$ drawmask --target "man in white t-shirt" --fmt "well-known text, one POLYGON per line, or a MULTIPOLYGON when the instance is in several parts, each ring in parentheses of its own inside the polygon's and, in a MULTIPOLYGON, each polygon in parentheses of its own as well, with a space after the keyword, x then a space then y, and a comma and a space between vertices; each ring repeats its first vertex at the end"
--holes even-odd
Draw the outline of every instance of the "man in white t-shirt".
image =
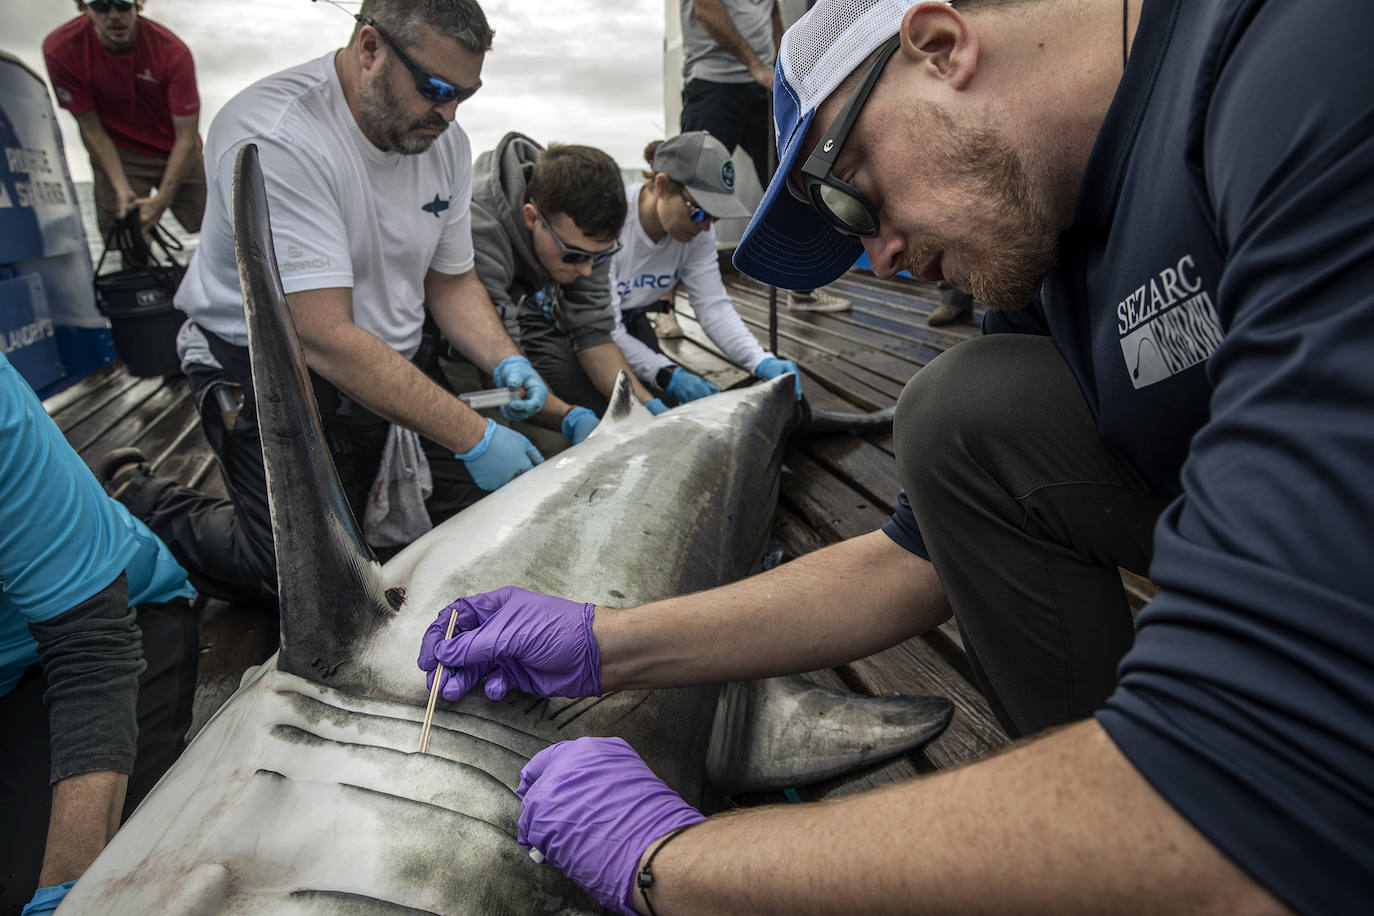
POLYGON ((205 144, 209 199, 201 243, 174 302, 191 318, 178 341, 207 437, 220 459, 230 500, 214 500, 174 482, 147 475, 140 456, 118 455, 100 469, 114 492, 161 537, 210 592, 241 602, 273 599, 276 570, 230 214, 233 162, 242 144, 257 145, 267 189, 274 247, 284 290, 305 351, 331 452, 355 515, 360 519, 391 425, 419 433, 434 483, 425 507, 436 524, 541 460, 525 437, 475 413, 433 379, 433 336, 422 335, 428 317, 447 340, 500 385, 523 387, 524 395, 502 411, 511 419, 525 419, 541 410, 548 389, 506 332, 475 272, 469 222, 472 158, 467 135, 453 122, 458 104, 476 91, 492 32, 476 0, 420 5, 398 0, 364 0, 348 47, 258 81, 231 100, 214 119, 205 144))

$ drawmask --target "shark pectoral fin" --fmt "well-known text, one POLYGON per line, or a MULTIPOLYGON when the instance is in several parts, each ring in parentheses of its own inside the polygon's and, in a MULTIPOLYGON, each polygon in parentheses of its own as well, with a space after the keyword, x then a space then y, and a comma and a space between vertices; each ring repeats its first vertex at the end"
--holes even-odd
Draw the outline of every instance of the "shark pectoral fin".
POLYGON ((944 697, 903 695, 868 696, 823 686, 801 676, 732 683, 721 690, 707 758, 707 773, 714 787, 728 795, 812 784, 869 766, 889 757, 919 747, 941 733, 953 717, 953 704, 944 697))

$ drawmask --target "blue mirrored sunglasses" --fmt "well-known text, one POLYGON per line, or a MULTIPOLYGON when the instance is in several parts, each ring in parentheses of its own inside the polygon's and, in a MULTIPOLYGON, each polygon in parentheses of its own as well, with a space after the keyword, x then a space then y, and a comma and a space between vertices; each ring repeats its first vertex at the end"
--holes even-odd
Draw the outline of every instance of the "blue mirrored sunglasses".
POLYGON ((535 211, 544 227, 560 249, 562 262, 569 264, 581 264, 590 260, 593 265, 599 265, 620 251, 622 246, 618 240, 610 248, 600 251, 592 252, 566 245, 554 230, 539 208, 535 205, 535 211))
POLYGON ((482 84, 480 80, 474 86, 460 86, 444 80, 421 68, 401 47, 372 17, 358 14, 354 17, 360 22, 373 28, 396 54, 398 58, 411 74, 414 80, 416 90, 429 101, 440 104, 456 101, 461 102, 469 98, 479 90, 482 84))
POLYGON ((700 223, 706 221, 711 221, 715 219, 714 217, 692 199, 683 188, 681 195, 687 207, 690 220, 694 223, 700 223))

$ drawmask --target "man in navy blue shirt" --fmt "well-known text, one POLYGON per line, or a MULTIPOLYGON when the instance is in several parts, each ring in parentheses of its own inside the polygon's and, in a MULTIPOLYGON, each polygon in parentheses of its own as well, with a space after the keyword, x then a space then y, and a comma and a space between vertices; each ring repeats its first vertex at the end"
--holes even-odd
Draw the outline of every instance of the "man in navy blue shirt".
POLYGON ((522 621, 563 619, 558 599, 515 597, 433 656, 457 661, 463 685, 491 670, 553 672, 596 667, 601 690, 719 681, 816 668, 860 657, 957 616, 979 683, 1009 733, 1038 738, 961 770, 822 805, 753 810, 700 823, 648 782, 622 754, 577 742, 552 746, 527 767, 520 839, 583 884, 615 887, 621 913, 971 912, 1352 912, 1367 906, 1374 873, 1374 368, 1374 81, 1366 47, 1374 6, 1353 0, 959 0, 823 0, 783 38, 774 90, 780 168, 734 258, 741 270, 782 287, 827 284, 865 251, 880 277, 906 270, 968 290, 991 309, 984 336, 954 348, 921 371, 903 394, 893 434, 905 496, 889 525, 726 588, 625 611, 595 608, 589 636, 544 622, 536 639, 522 621), (1147 573, 1162 590, 1132 625, 1117 567, 1147 573))

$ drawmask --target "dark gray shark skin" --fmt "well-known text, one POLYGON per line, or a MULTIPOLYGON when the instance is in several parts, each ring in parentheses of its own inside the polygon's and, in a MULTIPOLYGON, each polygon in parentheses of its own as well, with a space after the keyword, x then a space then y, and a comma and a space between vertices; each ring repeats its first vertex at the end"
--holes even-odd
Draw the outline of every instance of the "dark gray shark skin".
MULTIPOLYGON (((279 564, 283 645, 278 656, 251 672, 68 895, 60 913, 503 914, 592 914, 603 910, 554 868, 536 865, 516 843, 518 773, 532 755, 553 741, 590 735, 621 735, 684 798, 700 805, 706 797, 705 767, 718 689, 635 690, 578 700, 544 700, 515 692, 495 704, 478 691, 437 709, 427 754, 416 753, 428 692, 415 662, 421 633, 453 597, 512 584, 607 605, 627 606, 716 585, 749 573, 769 532, 786 433, 794 418, 791 378, 706 398, 655 418, 639 405, 623 377, 601 424, 588 439, 492 493, 379 566, 349 513, 324 445, 303 359, 276 272, 256 149, 241 151, 235 177, 235 224, 279 564)), ((738 692, 761 707, 731 715, 711 756, 722 761, 736 787, 750 787, 749 766, 793 785, 917 745, 942 730, 951 715, 948 702, 916 697, 901 716, 890 699, 843 695, 799 701, 786 678, 738 692), (752 744, 748 766, 734 764, 771 697, 786 695, 792 720, 803 710, 853 726, 850 740, 808 733, 795 721, 752 744), (822 762, 808 773, 811 749, 822 762), (794 775, 780 760, 801 764, 794 775)))

